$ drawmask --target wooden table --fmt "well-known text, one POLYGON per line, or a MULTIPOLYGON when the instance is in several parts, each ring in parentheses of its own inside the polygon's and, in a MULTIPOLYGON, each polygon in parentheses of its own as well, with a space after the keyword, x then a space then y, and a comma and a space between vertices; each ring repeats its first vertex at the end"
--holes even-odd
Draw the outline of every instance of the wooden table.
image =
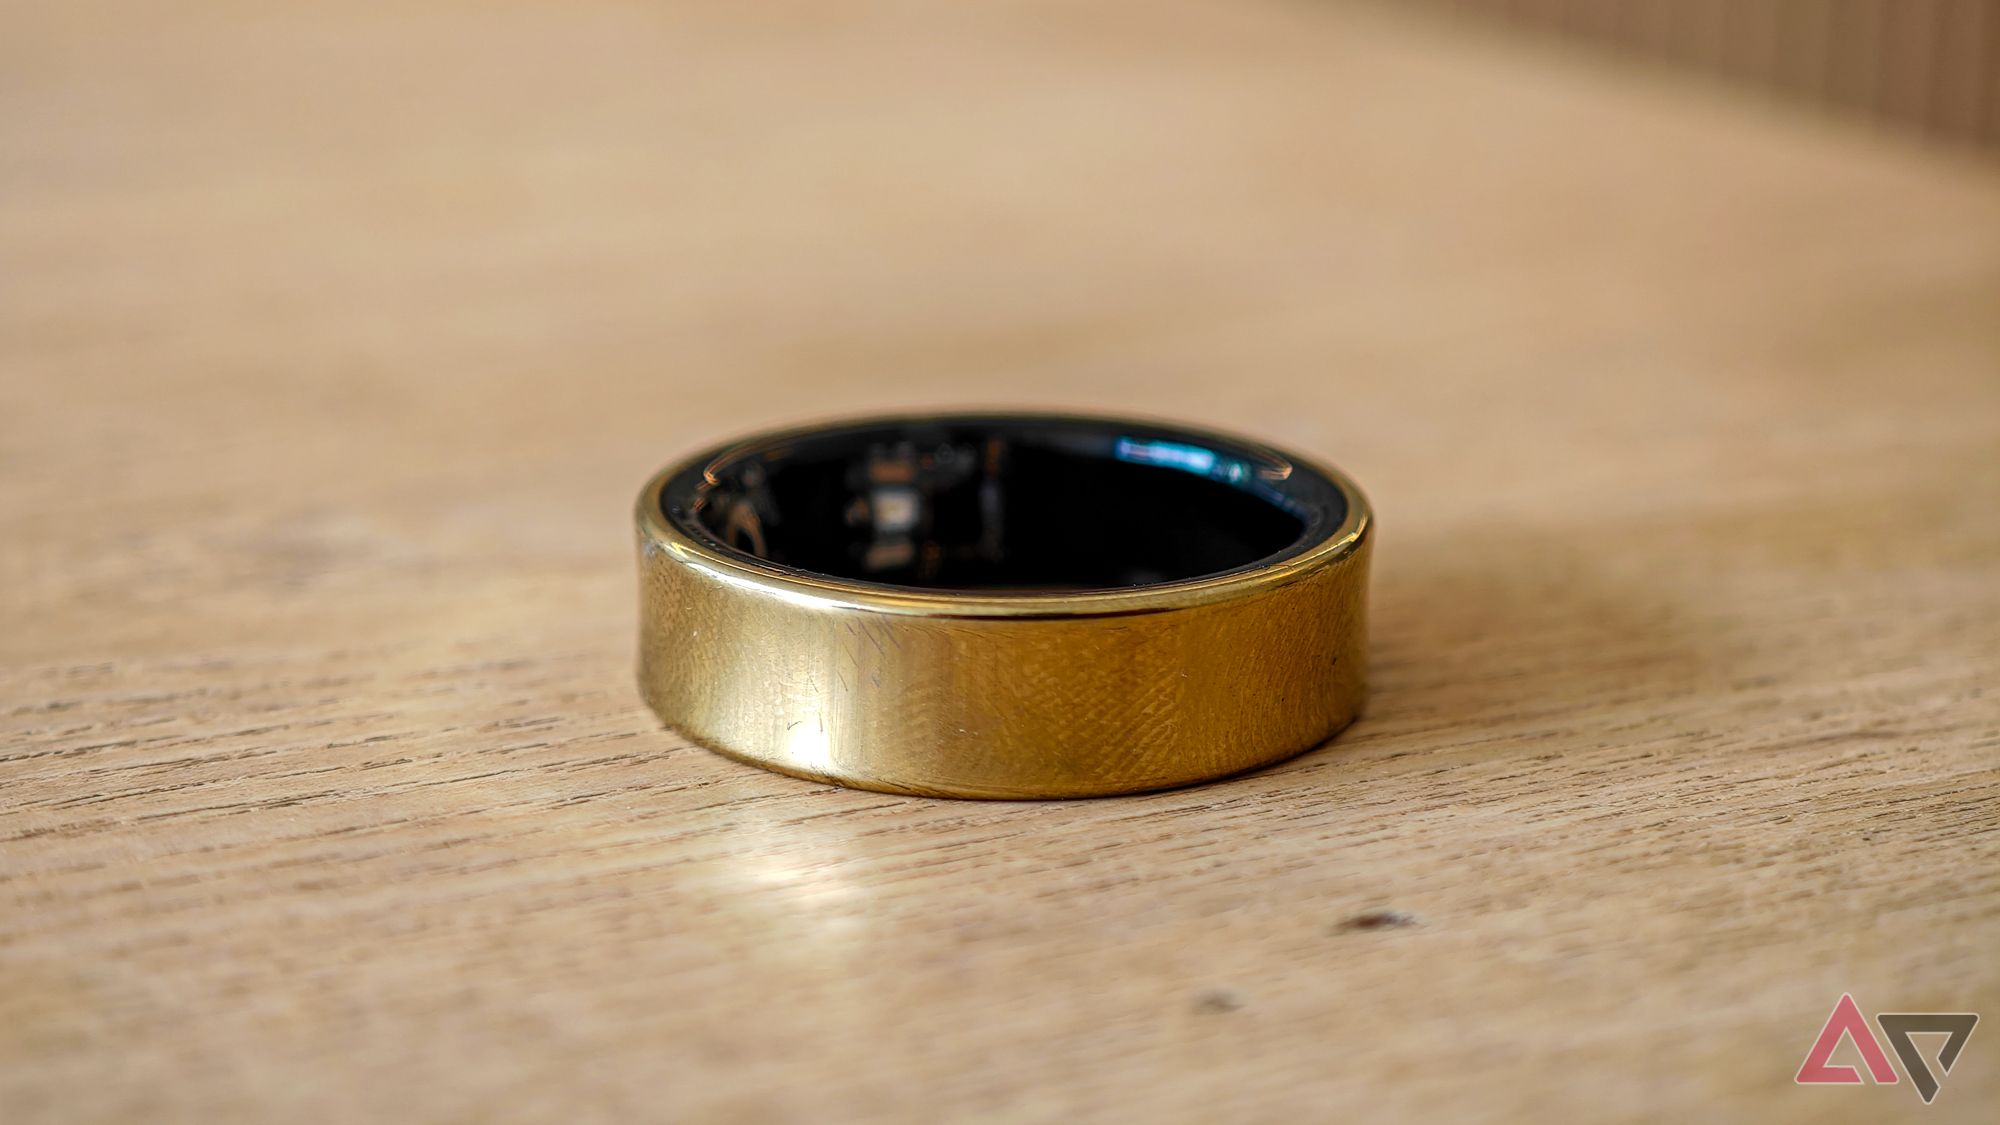
MULTIPOLYGON (((43 5, 9 12, 0 54, 0 1024, 0 1121, 1048 1120, 1875 1119, 1922 1109, 1911 1086, 1795 1087, 1792 1075, 1843 990, 1866 1011, 2000 1011, 2000 177, 1994 164, 1566 51, 1342 5, 1135 3, 1101 5, 43 5), (714 436, 832 412, 980 403, 1145 411, 1242 430, 1333 459, 1369 486, 1380 517, 1372 711, 1345 737, 1286 766, 1220 785, 1133 799, 1023 805, 902 799, 806 784, 724 761, 660 731, 634 694, 630 501, 651 469, 714 436)), ((1987 1120, 2000 1090, 2000 1027, 1975 1033, 1928 1119, 1987 1120)))

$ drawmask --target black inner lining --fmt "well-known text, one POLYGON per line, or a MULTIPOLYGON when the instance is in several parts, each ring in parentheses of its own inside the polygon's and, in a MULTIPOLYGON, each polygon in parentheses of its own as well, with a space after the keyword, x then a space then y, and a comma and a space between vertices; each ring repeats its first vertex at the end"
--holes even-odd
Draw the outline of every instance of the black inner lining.
POLYGON ((1298 474, 1258 452, 1169 431, 1062 420, 997 420, 830 430, 761 450, 736 451, 670 482, 661 502, 669 515, 723 545, 780 565, 848 579, 915 587, 1037 591, 1109 588, 1177 581, 1238 569, 1298 546, 1310 528, 1339 524, 1346 506, 1337 489, 1317 474, 1298 474))

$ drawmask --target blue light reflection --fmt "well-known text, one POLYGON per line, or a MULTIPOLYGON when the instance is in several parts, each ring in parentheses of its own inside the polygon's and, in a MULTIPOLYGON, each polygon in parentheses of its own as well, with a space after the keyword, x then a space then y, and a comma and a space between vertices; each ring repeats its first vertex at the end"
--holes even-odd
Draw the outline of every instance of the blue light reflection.
POLYGON ((1242 460, 1218 455, 1214 450, 1182 443, 1121 437, 1115 442, 1114 455, 1120 461, 1172 468, 1238 485, 1251 477, 1251 467, 1242 460))

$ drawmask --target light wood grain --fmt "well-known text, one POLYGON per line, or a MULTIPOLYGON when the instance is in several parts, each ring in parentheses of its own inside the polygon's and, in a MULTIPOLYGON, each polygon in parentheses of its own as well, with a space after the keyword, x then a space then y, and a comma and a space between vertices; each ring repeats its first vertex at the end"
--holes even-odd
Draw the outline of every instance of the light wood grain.
POLYGON ((1595 45, 1609 46, 1684 69, 1719 75, 1920 134, 1966 144, 2000 146, 2000 0, 1431 0, 1434 7, 1464 10, 1517 30, 1561 34, 1595 45))
MULTIPOLYGON (((2000 180, 1993 166, 1434 24, 1328 5, 1172 3, 1087 6, 261 5, 11 6, 0 62, 0 1120, 1052 1120, 1615 1119, 1874 1120, 1920 1108, 1911 1087, 1795 1088, 1791 1075, 1842 990, 1873 1011, 2000 1009, 2000 180), (1104 802, 968 805, 822 788, 726 762, 659 731, 636 699, 629 502, 651 469, 715 436, 824 413, 975 403, 1140 410, 1253 432, 1334 460, 1368 486, 1379 514, 1372 711, 1338 742, 1282 768, 1202 789, 1104 802)), ((1928 1115, 1983 1121, 2000 1093, 2000 1034, 1980 1029, 1928 1115)))

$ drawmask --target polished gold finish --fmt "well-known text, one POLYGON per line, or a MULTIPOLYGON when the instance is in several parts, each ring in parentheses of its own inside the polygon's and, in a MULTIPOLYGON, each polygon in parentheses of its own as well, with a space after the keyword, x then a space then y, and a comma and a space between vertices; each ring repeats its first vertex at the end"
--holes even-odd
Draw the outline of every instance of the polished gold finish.
POLYGON ((715 751, 792 775, 882 791, 971 798, 1054 798, 1118 794, 1191 784, 1267 765, 1309 750, 1355 719, 1365 694, 1366 588, 1372 517, 1358 489, 1342 475, 1320 467, 1346 498, 1345 518, 1329 535, 1275 564, 1186 581, 1067 594, 893 587, 782 568, 690 535, 664 515, 660 496, 684 464, 660 473, 642 492, 637 509, 641 578, 640 686, 647 702, 666 724, 715 751))

